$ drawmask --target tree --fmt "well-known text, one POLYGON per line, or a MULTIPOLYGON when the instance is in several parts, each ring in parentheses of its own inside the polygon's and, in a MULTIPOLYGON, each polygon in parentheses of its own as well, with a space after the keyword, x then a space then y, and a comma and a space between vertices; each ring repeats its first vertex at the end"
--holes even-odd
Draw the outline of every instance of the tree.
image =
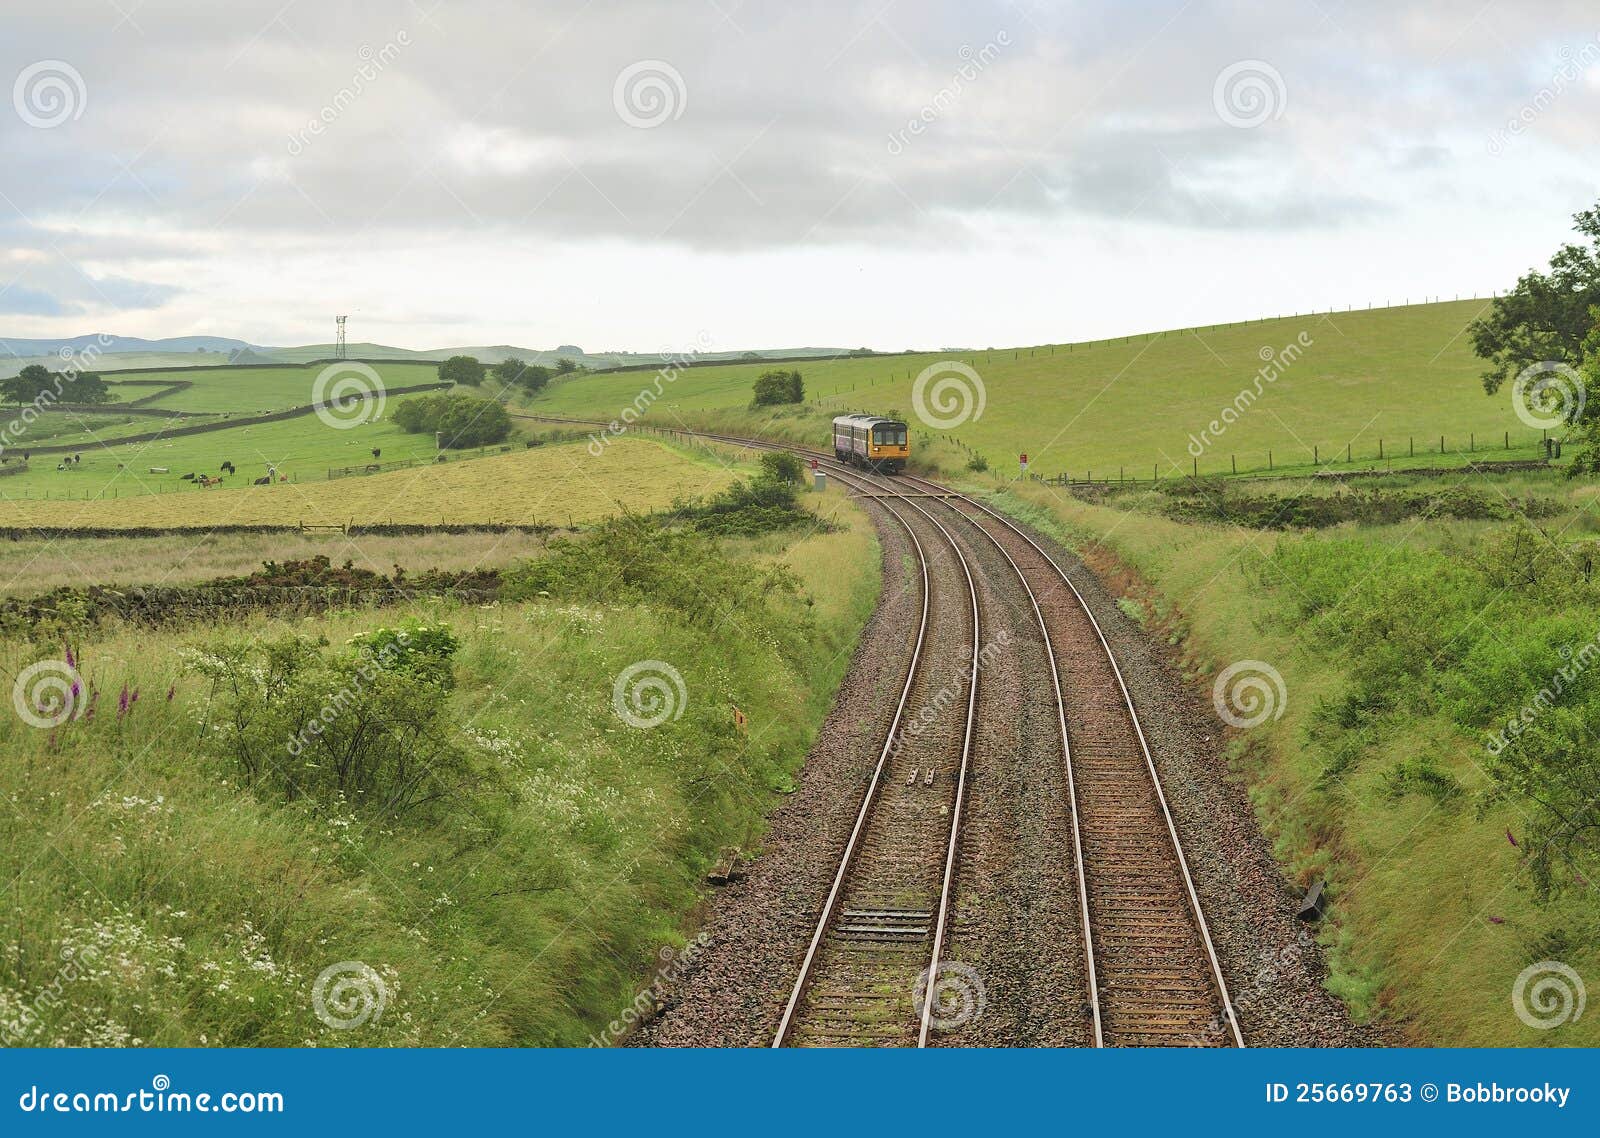
POLYGON ((1552 257, 1549 272, 1535 270, 1523 276, 1512 291, 1494 301, 1488 314, 1468 326, 1476 354, 1490 362, 1490 370, 1483 374, 1483 386, 1490 395, 1531 365, 1548 362, 1580 367, 1585 357, 1585 342, 1595 324, 1594 308, 1600 304, 1600 206, 1574 215, 1575 230, 1587 238, 1590 244, 1568 243, 1552 257))
POLYGON ((1593 326, 1583 348, 1586 360, 1580 379, 1580 391, 1584 404, 1584 411, 1578 416, 1576 444, 1579 448, 1567 470, 1568 477, 1600 473, 1600 416, 1590 404, 1600 399, 1600 307, 1592 313, 1593 326))
POLYGON ((516 357, 508 357, 494 366, 493 373, 495 378, 503 387, 520 386, 532 393, 536 393, 541 390, 550 382, 551 370, 541 365, 528 364, 516 357))
POLYGON ((485 366, 474 357, 466 355, 455 355, 439 363, 438 376, 441 381, 462 385, 476 386, 482 383, 485 376, 485 366))
POLYGON ((804 402, 803 380, 799 371, 770 370, 759 376, 754 385, 754 406, 762 406, 804 402))
POLYGON ((578 369, 578 365, 571 359, 566 357, 559 357, 555 366, 555 373, 559 375, 565 375, 573 373, 578 369))
POLYGON ((414 433, 437 433, 444 448, 468 448, 502 442, 510 433, 511 421, 504 407, 496 400, 460 394, 440 394, 407 399, 399 403, 393 414, 393 421, 404 430, 414 433))
POLYGON ((93 373, 81 373, 75 376, 63 377, 62 392, 63 401, 82 404, 104 404, 112 401, 115 397, 100 375, 93 373))
POLYGON ((19 405, 32 402, 46 391, 57 389, 57 380, 43 365, 34 364, 23 367, 17 376, 7 379, 0 386, 5 398, 15 401, 19 405))

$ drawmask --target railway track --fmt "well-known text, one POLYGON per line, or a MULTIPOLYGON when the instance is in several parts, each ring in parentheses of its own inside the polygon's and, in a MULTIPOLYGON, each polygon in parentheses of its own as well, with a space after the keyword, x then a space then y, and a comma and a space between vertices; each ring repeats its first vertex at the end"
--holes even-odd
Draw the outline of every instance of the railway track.
MULTIPOLYGON (((961 557, 957 539, 921 503, 953 513, 995 547, 1022 583, 1036 618, 1048 661, 1071 814, 1093 1043, 1097 1046, 1245 1046, 1183 846, 1135 705, 1104 631, 1065 569, 1025 530, 981 502, 917 476, 871 477, 840 466, 831 455, 802 448, 723 435, 683 431, 683 435, 750 448, 791 450, 817 460, 848 485, 865 488, 911 532, 892 499, 925 515, 961 557)), ((839 908, 902 719, 918 666, 915 656, 890 733, 774 1044, 787 1043, 831 929, 892 944, 910 942, 925 910, 839 908)), ((957 814, 952 820, 928 977, 936 979, 959 838, 957 814)), ((868 1002, 843 990, 817 1001, 845 1019, 868 1002)), ((977 690, 975 653, 962 767, 965 776, 977 690)), ((925 1001, 917 1043, 926 1044, 932 999, 925 1001)), ((927 564, 924 558, 924 627, 918 638, 919 656, 926 630, 927 564)), ((973 645, 978 645, 977 600, 973 591, 973 645)), ((847 1035, 818 1042, 853 1042, 847 1035)))
MULTIPOLYGON (((1067 573, 1026 531, 984 504, 959 494, 940 498, 995 544, 1020 578, 1034 604, 1051 662, 1079 859, 1076 867, 1083 907, 1089 993, 1097 1046, 1245 1046, 1177 828, 1136 709, 1104 631, 1067 573)), ((905 480, 945 496, 946 489, 913 475, 905 480)))
MULTIPOLYGON (((906 532, 919 564, 923 600, 918 632, 899 699, 813 933, 773 1038, 772 1046, 926 1046, 935 1015, 961 836, 962 809, 969 775, 979 695, 979 650, 982 624, 976 582, 955 538, 927 509, 906 500, 900 509, 886 501, 879 503, 906 532), (960 670, 949 676, 937 665, 941 652, 953 662, 959 649, 960 670), (942 553, 959 572, 941 577, 932 570, 942 553), (957 720, 940 714, 943 708, 965 706, 957 720), (918 527, 941 542, 933 548, 917 535, 918 527), (957 578, 965 588, 948 590, 957 578), (907 514, 923 519, 914 526, 907 514)), ((841 480, 861 487, 866 481, 840 473, 841 480)))

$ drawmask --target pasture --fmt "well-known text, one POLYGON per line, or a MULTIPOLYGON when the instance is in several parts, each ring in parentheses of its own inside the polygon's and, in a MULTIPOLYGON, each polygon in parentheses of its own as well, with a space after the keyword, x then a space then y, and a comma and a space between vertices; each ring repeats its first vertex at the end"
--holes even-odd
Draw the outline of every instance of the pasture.
MULTIPOLYGON (((1409 440, 1421 465, 1445 435, 1446 462, 1460 464, 1456 451, 1499 449, 1509 431, 1515 457, 1531 457, 1540 434, 1517 419, 1507 389, 1491 399, 1478 386, 1482 365, 1473 354, 1464 329, 1488 304, 1479 300, 1302 316, 1077 344, 798 362, 809 399, 803 408, 749 409, 753 380, 772 363, 687 367, 665 382, 642 421, 661 426, 720 424, 820 444, 830 416, 849 409, 904 416, 913 425, 914 439, 949 438, 983 455, 996 471, 1014 471, 1017 454, 1027 452, 1033 473, 1150 476, 1191 472, 1190 438, 1202 442, 1199 473, 1227 473, 1235 455, 1240 469, 1283 468, 1343 458, 1348 444, 1358 466, 1375 460, 1381 439, 1386 457, 1404 466, 1409 440), (983 413, 949 429, 931 429, 917 415, 911 392, 918 372, 946 359, 967 363, 981 378, 985 399, 983 413), (1247 388, 1254 392, 1264 353, 1280 352, 1304 333, 1309 342, 1236 421, 1211 435, 1206 428, 1247 388)), ((579 376, 555 383, 529 406, 535 412, 610 421, 657 383, 654 371, 579 376)))
MULTIPOLYGON (((716 491, 734 480, 733 472, 712 460, 640 440, 622 438, 596 458, 579 442, 517 450, 506 454, 330 480, 320 468, 310 477, 276 485, 189 489, 173 494, 137 494, 128 500, 103 495, 93 500, 0 500, 0 525, 18 527, 207 527, 231 525, 488 523, 561 526, 582 525, 624 510, 644 512, 669 506, 675 498, 716 491)), ((314 418, 270 425, 284 429, 318 421, 314 418)), ((328 431, 333 435, 360 434, 354 431, 328 431)))

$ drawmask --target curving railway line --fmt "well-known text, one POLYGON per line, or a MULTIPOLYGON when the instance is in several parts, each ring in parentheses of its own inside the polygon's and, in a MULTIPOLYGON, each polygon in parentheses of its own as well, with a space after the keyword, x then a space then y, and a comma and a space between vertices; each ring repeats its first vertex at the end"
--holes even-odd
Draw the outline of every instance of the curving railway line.
POLYGON ((974 722, 980 712, 979 657, 982 624, 977 588, 963 542, 991 545, 1019 582, 1043 643, 1072 829, 1073 864, 1059 869, 1075 876, 1086 992, 1060 994, 1063 1001, 1082 998, 1094 1046, 1246 1046, 1183 846, 1136 707, 1105 633, 1066 569, 1023 528, 983 503, 917 476, 874 476, 840 466, 832 456, 802 448, 705 432, 669 432, 748 448, 788 450, 816 460, 829 474, 885 510, 908 535, 919 559, 923 613, 910 665, 881 752, 775 1033, 772 1045, 927 1045, 954 882, 959 874, 961 809, 970 773, 974 722), (930 647, 963 608, 968 614, 956 621, 969 653, 963 729, 907 740, 907 713, 928 699, 930 647), (926 996, 914 1007, 909 997, 919 976, 926 996), (942 558, 960 572, 934 574, 942 558), (921 785, 931 765, 935 784, 921 785))

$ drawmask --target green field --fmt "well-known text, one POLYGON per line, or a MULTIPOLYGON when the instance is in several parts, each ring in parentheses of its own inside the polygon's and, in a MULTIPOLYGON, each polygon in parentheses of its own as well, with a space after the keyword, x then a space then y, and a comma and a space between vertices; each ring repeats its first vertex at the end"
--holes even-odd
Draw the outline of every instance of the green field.
MULTIPOLYGON (((8 1046, 582 1046, 625 1014, 654 970, 682 944, 707 871, 724 845, 758 848, 766 814, 789 792, 879 591, 877 544, 865 515, 838 489, 811 503, 834 523, 826 529, 675 547, 675 558, 643 564, 628 598, 577 590, 471 605, 441 599, 393 609, 168 630, 47 628, 0 646, 5 675, 61 657, 68 636, 95 714, 80 713, 48 731, 0 716, 0 790, 10 806, 0 823, 0 862, 16 914, 0 964, 0 1003, 8 1046), (315 656, 332 659, 353 637, 404 623, 448 632, 457 641, 447 691, 394 670, 371 680, 353 699, 405 692, 474 774, 436 802, 402 811, 334 794, 288 794, 248 775, 244 749, 218 709, 228 697, 203 671, 226 655, 254 662, 262 644, 293 638, 315 656), (319 1018, 307 994, 317 976, 354 961, 382 979, 383 1013, 344 1031, 319 1018), (619 718, 616 683, 640 663, 679 678, 682 693, 654 728, 619 718), (63 959, 94 963, 61 980, 63 959), (139 694, 119 712, 119 691, 139 694)), ((277 756, 294 728, 262 737, 277 756)))
MULTIPOLYGON (((1508 390, 1488 398, 1477 381, 1482 369, 1463 330, 1488 302, 1460 301, 1246 323, 1083 344, 794 363, 804 376, 809 403, 776 415, 748 410, 753 380, 768 364, 684 368, 642 418, 659 426, 717 423, 822 445, 827 436, 826 419, 844 409, 907 416, 917 438, 944 435, 982 454, 995 470, 1015 470, 1016 455, 1028 453, 1033 473, 1149 478, 1159 468, 1164 476, 1192 470, 1189 442, 1255 381, 1263 350, 1280 351, 1304 331, 1311 344, 1235 423, 1202 449, 1200 474, 1259 468, 1299 466, 1344 459, 1347 444, 1357 465, 1374 464, 1381 441, 1386 459, 1408 466, 1408 444, 1421 465, 1445 437, 1446 462, 1475 446, 1500 458, 1507 431, 1515 449, 1509 457, 1532 457, 1539 434, 1516 419, 1508 390), (987 400, 982 415, 950 430, 931 431, 918 422, 912 399, 913 380, 924 368, 948 359, 968 363, 981 378, 987 400)), ((656 380, 654 371, 579 376, 554 385, 529 406, 539 413, 613 420, 656 380)))

